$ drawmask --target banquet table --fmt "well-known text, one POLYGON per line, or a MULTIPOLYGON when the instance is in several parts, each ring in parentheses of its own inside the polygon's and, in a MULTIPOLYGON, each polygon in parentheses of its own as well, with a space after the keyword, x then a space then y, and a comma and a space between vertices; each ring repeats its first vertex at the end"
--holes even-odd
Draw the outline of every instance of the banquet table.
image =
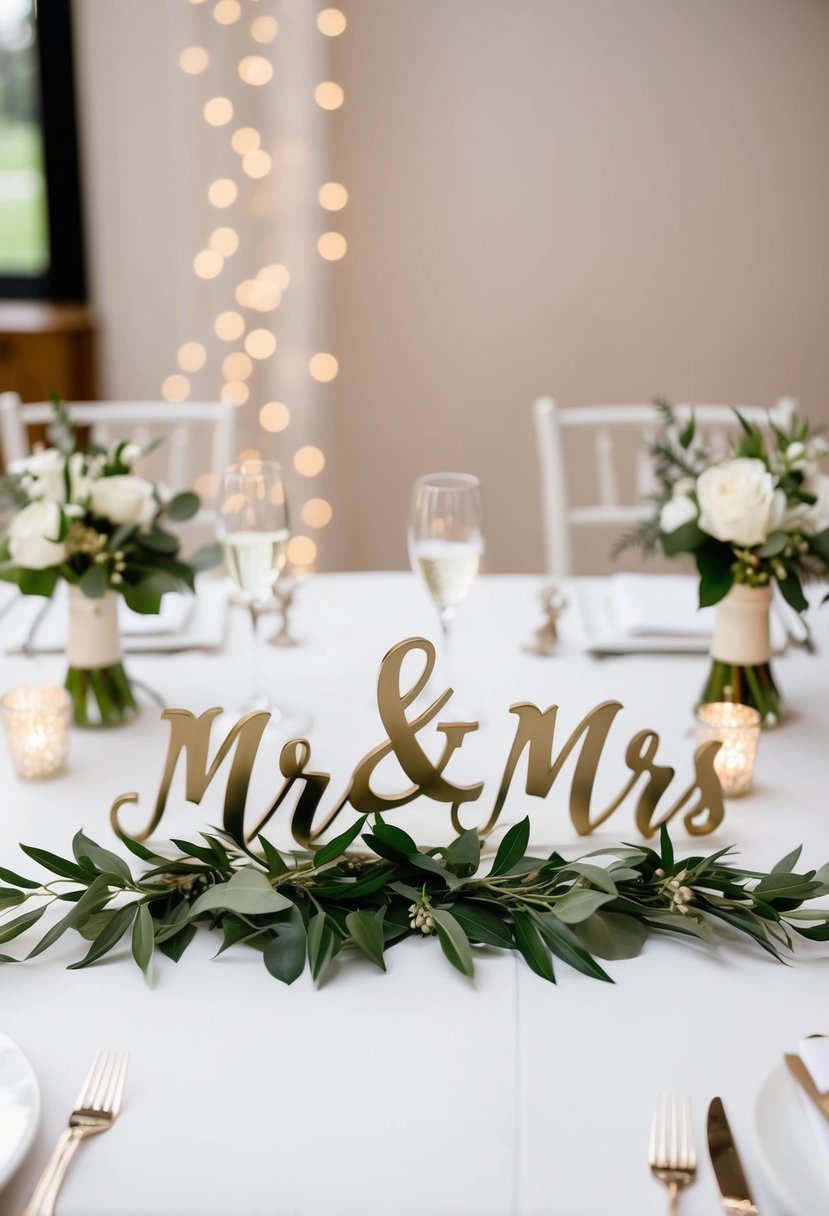
MULTIPOLYGON (((20 1045, 35 1067, 43 1098, 42 1122, 26 1162, 0 1198, 0 1213, 19 1212, 67 1116, 89 1062, 100 1046, 128 1050, 130 1070, 122 1113, 111 1131, 80 1149, 58 1206, 61 1216, 548 1216, 639 1216, 667 1211, 667 1192, 649 1176, 646 1144, 654 1099, 663 1090, 690 1094, 699 1162, 698 1180, 681 1198, 683 1216, 716 1212, 720 1201, 704 1144, 705 1113, 711 1096, 721 1094, 763 1216, 785 1216, 767 1185, 755 1129, 754 1104, 760 1084, 803 1035, 827 1031, 827 947, 804 947, 789 968, 739 941, 711 950, 675 937, 650 940, 638 959, 607 964, 613 986, 559 966, 556 987, 535 976, 514 954, 481 950, 471 982, 450 967, 435 940, 406 940, 388 953, 386 975, 357 958, 339 959, 318 989, 306 973, 289 988, 269 976, 257 951, 234 950, 214 959, 218 943, 202 932, 178 964, 157 956, 149 984, 128 957, 128 944, 85 971, 66 971, 80 944, 67 934, 52 951, 0 974, 0 1028, 20 1045)), ((481 725, 450 762, 454 779, 486 782, 479 818, 490 808, 514 732, 511 703, 559 704, 562 738, 601 700, 623 702, 598 773, 596 807, 622 786, 624 745, 635 731, 652 726, 661 736, 659 760, 677 767, 676 795, 692 778, 692 706, 706 670, 703 655, 634 655, 598 658, 584 651, 577 612, 564 613, 560 647, 548 658, 525 649, 540 620, 541 577, 483 575, 457 615, 453 655, 457 696, 479 709, 481 725)), ((313 767, 332 773, 331 791, 342 791, 356 762, 385 736, 374 702, 376 671, 387 648, 406 636, 436 636, 435 610, 409 573, 317 575, 300 586, 291 624, 300 642, 294 649, 264 648, 271 694, 311 711, 313 767)), ((829 860, 826 811, 829 648, 826 624, 818 616, 816 656, 795 649, 775 660, 779 683, 793 710, 788 721, 761 738, 755 793, 727 804, 724 823, 692 851, 736 845, 746 866, 769 867, 799 842, 811 867, 829 860)), ((158 788, 169 728, 147 701, 135 722, 116 731, 73 733, 67 774, 44 784, 18 781, 3 748, 0 863, 29 874, 38 869, 17 851, 20 840, 66 854, 77 829, 118 851, 107 817, 115 796, 136 789, 140 807, 125 809, 126 825, 142 826, 158 788)), ((241 609, 231 609, 225 646, 215 651, 131 656, 128 669, 175 707, 237 706, 245 697, 247 622, 241 609)), ((574 856, 637 836, 629 801, 587 839, 578 838, 569 820, 565 774, 544 801, 528 798, 516 780, 499 827, 532 813, 534 842, 574 856)), ((173 796, 158 833, 189 837, 220 817, 221 790, 212 786, 200 807, 173 796)), ((446 806, 416 804, 391 817, 423 843, 442 844, 452 836, 446 806)), ((64 661, 57 655, 2 657, 2 685, 61 681, 64 661)), ((256 765, 250 799, 258 808, 276 789, 276 752, 256 765)), ((286 817, 268 829, 276 844, 289 845, 286 817)), ((673 833, 677 852, 692 846, 677 825, 673 833)), ((37 940, 36 932, 14 944, 21 954, 37 940)), ((572 602, 583 583, 564 589, 572 602)))

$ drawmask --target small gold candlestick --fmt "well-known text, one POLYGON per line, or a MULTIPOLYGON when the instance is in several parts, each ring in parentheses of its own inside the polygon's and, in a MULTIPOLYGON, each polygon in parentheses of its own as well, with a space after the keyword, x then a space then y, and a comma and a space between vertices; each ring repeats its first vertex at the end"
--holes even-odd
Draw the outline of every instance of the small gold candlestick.
POLYGON ((43 686, 26 686, 7 692, 0 700, 0 706, 12 757, 17 774, 23 779, 42 779, 55 776, 63 770, 67 761, 71 702, 69 694, 64 688, 43 686))
POLYGON ((727 702, 714 702, 698 706, 696 713, 698 745, 714 740, 722 743, 714 764, 725 797, 743 796, 751 791, 756 753, 762 724, 761 716, 756 709, 742 704, 727 702))

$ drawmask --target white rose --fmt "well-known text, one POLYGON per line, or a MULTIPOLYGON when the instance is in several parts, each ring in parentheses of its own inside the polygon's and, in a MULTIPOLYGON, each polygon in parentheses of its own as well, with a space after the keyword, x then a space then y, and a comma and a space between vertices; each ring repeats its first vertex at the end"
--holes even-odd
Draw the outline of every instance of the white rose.
POLYGON ((27 569, 40 570, 60 564, 66 557, 65 543, 54 540, 59 534, 61 522, 60 507, 55 501, 44 499, 32 503, 14 516, 8 531, 10 556, 14 564, 27 569))
POLYGON ((816 496, 816 503, 806 506, 801 518, 801 526, 806 534, 815 535, 829 528, 829 475, 821 474, 814 478, 808 490, 816 496))
POLYGON ((659 524, 661 532, 670 533, 697 517, 697 506, 690 497, 680 495, 669 500, 662 507, 659 524))
POLYGON ((9 472, 22 476, 28 493, 33 498, 50 498, 62 502, 65 497, 64 470, 65 457, 57 449, 49 448, 10 463, 9 472))
POLYGON ((785 509, 785 497, 775 490, 775 480, 762 461, 756 458, 740 457, 708 468, 697 478, 697 495, 700 511, 699 523, 702 530, 720 540, 750 547, 762 543, 782 516, 785 509))
POLYGON ((133 443, 128 443, 121 449, 120 458, 122 463, 130 467, 142 456, 142 449, 140 445, 133 443))
POLYGON ((133 474, 125 474, 101 478, 92 484, 91 493, 91 508, 94 515, 107 519, 116 524, 148 524, 154 517, 156 510, 152 484, 144 479, 133 474))
POLYGON ((70 483, 70 495, 72 503, 81 504, 85 503, 90 496, 92 485, 92 479, 89 474, 86 459, 81 453, 73 453, 68 460, 68 464, 70 483))

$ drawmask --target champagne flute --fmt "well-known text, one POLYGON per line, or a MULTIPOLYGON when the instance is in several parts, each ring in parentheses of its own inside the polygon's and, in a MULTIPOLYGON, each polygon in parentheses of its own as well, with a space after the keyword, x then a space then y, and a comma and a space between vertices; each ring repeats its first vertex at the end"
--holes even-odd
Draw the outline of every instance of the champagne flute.
POLYGON ((472 475, 459 473, 439 473, 422 476, 415 482, 408 533, 409 556, 412 567, 420 576, 439 613, 442 634, 441 663, 445 685, 452 687, 450 656, 450 635, 457 605, 465 598, 478 572, 484 548, 482 508, 479 480, 472 475))
POLYGON ((241 710, 264 709, 272 714, 271 722, 286 732, 302 727, 303 715, 272 705, 263 679, 265 669, 259 626, 259 618, 285 565, 290 532, 288 507, 281 465, 271 461, 251 460, 225 468, 219 514, 218 537, 221 544, 227 571, 248 606, 252 628, 250 689, 247 701, 241 710))

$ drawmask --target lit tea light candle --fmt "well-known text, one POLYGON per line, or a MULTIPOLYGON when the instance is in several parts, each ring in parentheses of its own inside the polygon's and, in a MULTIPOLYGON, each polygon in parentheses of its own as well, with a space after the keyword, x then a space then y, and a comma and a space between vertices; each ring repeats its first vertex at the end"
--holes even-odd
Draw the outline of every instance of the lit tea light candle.
POLYGON ((714 761, 714 767, 720 781, 724 796, 733 797, 744 795, 751 791, 756 753, 761 729, 761 715, 756 709, 740 704, 728 702, 716 702, 699 706, 696 712, 697 724, 697 745, 712 741, 721 742, 721 747, 714 761))
POLYGON ((71 701, 68 693, 64 688, 41 686, 27 686, 10 691, 0 698, 0 706, 12 757, 17 774, 23 779, 42 779, 57 775, 64 769, 67 759, 71 701))

